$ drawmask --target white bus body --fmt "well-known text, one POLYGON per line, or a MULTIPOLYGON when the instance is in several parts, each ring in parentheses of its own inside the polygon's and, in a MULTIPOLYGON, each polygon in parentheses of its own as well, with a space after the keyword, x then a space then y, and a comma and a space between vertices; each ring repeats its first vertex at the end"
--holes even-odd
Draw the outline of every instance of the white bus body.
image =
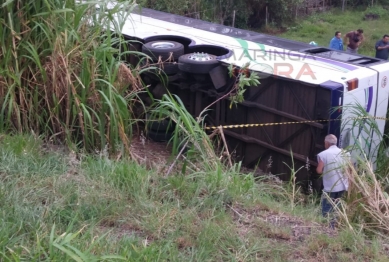
MULTIPOLYGON (((147 9, 143 9, 132 12, 123 29, 122 34, 143 43, 157 40, 188 39, 183 42, 186 52, 193 50, 201 51, 203 47, 216 46, 230 51, 217 56, 220 65, 225 67, 232 64, 241 68, 248 64, 251 71, 256 72, 261 76, 260 82, 269 87, 254 87, 247 91, 248 100, 229 112, 223 103, 214 108, 215 114, 214 124, 239 124, 306 120, 333 119, 327 124, 308 124, 305 129, 296 126, 267 128, 261 127, 237 131, 226 131, 232 142, 231 148, 241 152, 239 156, 248 165, 253 165, 267 160, 268 156, 279 156, 279 167, 289 158, 289 149, 296 150, 294 157, 302 165, 306 162, 315 165, 315 156, 322 148, 322 138, 329 133, 335 133, 339 138, 339 147, 359 144, 374 163, 385 126, 385 120, 373 120, 378 128, 378 132, 374 131, 370 125, 359 126, 349 119, 362 116, 347 108, 359 104, 368 116, 385 118, 388 106, 388 93, 389 63, 376 59, 322 48, 253 32, 247 31, 147 9), (306 97, 302 90, 312 93, 306 97), (256 156, 253 152, 259 152, 256 156), (316 100, 311 102, 306 100, 316 100)), ((210 88, 217 87, 217 83, 210 83, 210 88)), ((203 97, 194 91, 193 96, 203 97)), ((200 112, 198 108, 191 113, 200 112)), ((303 174, 301 180, 307 179, 303 174)), ((197 105, 202 103, 195 101, 197 105)), ((306 172, 311 174, 312 170, 306 172)))

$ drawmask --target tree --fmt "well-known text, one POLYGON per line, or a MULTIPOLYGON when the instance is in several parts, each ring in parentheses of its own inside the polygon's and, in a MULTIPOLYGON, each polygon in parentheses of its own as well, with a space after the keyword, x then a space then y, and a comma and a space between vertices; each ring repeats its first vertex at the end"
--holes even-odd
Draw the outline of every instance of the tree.
POLYGON ((213 22, 225 25, 232 25, 233 16, 234 10, 236 15, 235 20, 236 21, 235 25, 240 28, 253 27, 260 27, 265 24, 266 5, 268 5, 269 15, 272 22, 278 25, 280 25, 287 21, 294 20, 296 5, 300 4, 302 0, 275 0, 271 1, 261 0, 195 0, 191 1, 185 0, 143 0, 139 3, 145 7, 176 14, 188 16, 213 22))

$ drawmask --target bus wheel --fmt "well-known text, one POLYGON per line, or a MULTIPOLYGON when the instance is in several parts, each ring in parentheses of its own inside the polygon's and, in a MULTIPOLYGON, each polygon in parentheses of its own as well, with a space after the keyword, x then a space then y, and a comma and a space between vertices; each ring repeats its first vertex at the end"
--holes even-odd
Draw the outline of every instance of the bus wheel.
POLYGON ((205 53, 189 53, 191 54, 186 54, 179 57, 178 62, 178 66, 181 71, 186 72, 200 74, 206 74, 210 72, 210 70, 211 70, 219 65, 219 61, 217 60, 215 55, 213 55, 205 53))
POLYGON ((147 130, 146 135, 147 137, 156 142, 166 142, 170 140, 173 136, 173 132, 160 132, 152 130, 147 130))
POLYGON ((156 40, 158 41, 153 41, 146 43, 142 46, 142 52, 152 58, 154 62, 158 61, 160 56, 162 61, 168 60, 170 57, 172 61, 173 61, 177 59, 182 55, 184 54, 184 46, 180 43, 174 41, 156 40))
POLYGON ((148 113, 147 115, 146 113, 147 123, 146 125, 148 130, 152 130, 158 132, 174 131, 175 127, 175 122, 168 118, 160 120, 157 119, 150 114, 148 113))
POLYGON ((163 62, 159 63, 151 61, 152 62, 146 62, 144 59, 140 64, 142 68, 147 69, 146 71, 157 75, 161 73, 165 73, 167 75, 173 75, 179 72, 178 63, 176 62, 163 62))
POLYGON ((179 70, 178 68, 178 64, 175 62, 166 62, 157 66, 167 75, 172 75, 176 74, 179 70))

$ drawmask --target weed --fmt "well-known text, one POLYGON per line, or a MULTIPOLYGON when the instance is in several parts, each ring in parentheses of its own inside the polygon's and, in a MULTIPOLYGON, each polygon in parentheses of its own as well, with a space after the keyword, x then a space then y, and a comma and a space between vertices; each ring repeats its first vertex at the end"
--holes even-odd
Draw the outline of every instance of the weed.
MULTIPOLYGON (((302 166, 296 170, 293 158, 293 153, 291 150, 291 157, 292 165, 290 166, 285 163, 284 163, 289 169, 291 173, 289 182, 288 186, 290 187, 290 190, 287 191, 290 192, 290 202, 292 211, 296 203, 296 193, 297 195, 300 190, 300 187, 296 188, 296 174, 305 166, 302 166)), ((307 167, 306 165, 305 168, 307 167)))

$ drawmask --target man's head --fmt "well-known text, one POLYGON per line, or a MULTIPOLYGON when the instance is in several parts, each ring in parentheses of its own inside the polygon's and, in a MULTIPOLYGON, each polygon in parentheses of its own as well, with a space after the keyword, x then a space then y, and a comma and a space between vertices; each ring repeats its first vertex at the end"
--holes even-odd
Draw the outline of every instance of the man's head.
POLYGON ((325 147, 326 149, 333 145, 337 145, 337 137, 335 136, 336 135, 330 134, 326 136, 324 142, 325 143, 325 147))
POLYGON ((363 34, 364 30, 363 32, 363 29, 359 29, 356 31, 360 34, 363 34))
POLYGON ((339 39, 341 38, 341 32, 337 31, 335 33, 335 37, 339 39))
POLYGON ((382 42, 388 43, 389 41, 389 35, 386 34, 384 35, 382 40, 384 41, 382 42))

